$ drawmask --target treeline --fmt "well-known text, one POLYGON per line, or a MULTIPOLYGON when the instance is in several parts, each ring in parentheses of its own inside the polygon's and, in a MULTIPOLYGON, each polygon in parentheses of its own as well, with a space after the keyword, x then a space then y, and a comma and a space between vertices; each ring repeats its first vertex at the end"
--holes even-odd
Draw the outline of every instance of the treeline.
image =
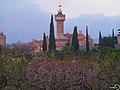
POLYGON ((80 47, 78 40, 77 26, 75 26, 73 32, 72 43, 70 43, 69 39, 68 41, 65 45, 63 49, 61 51, 57 51, 56 48, 55 42, 54 29, 53 18, 53 14, 51 17, 50 30, 49 41, 49 45, 47 49, 47 45, 45 33, 44 32, 43 43, 43 53, 47 55, 49 57, 53 57, 57 59, 58 60, 82 60, 86 58, 93 57, 93 59, 95 59, 97 54, 100 55, 103 53, 116 50, 117 49, 116 45, 118 44, 117 38, 118 37, 114 35, 114 29, 112 29, 112 31, 111 36, 105 37, 106 36, 102 36, 102 32, 100 30, 99 32, 99 42, 98 44, 93 47, 95 48, 90 48, 89 43, 88 30, 88 26, 86 26, 86 45, 85 49, 81 50, 80 47))
MULTIPOLYGON (((49 48, 47 52, 46 39, 46 37, 44 33, 43 48, 44 52, 39 54, 34 55, 29 53, 28 46, 28 44, 19 42, 9 45, 8 45, 6 49, 1 48, 0 51, 0 90, 108 90, 115 85, 116 85, 120 84, 120 49, 115 49, 115 44, 117 43, 116 38, 113 33, 111 37, 102 37, 101 31, 99 34, 99 45, 97 49, 92 49, 91 51, 89 45, 89 41, 87 38, 86 41, 86 50, 79 50, 79 46, 77 36, 77 27, 75 26, 74 28, 72 42, 72 46, 68 41, 64 47, 63 51, 56 51, 55 39, 54 35, 53 16, 51 16, 50 30, 49 41, 49 48)), ((86 38, 88 37, 88 28, 86 25, 86 38)))
POLYGON ((27 55, 25 54, 21 56, 17 55, 18 51, 14 51, 17 53, 11 53, 10 51, 6 50, 1 50, 0 53, 0 89, 3 90, 109 90, 109 88, 117 84, 120 84, 120 50, 117 50, 108 48, 104 48, 99 51, 94 50, 90 51, 87 55, 85 51, 84 51, 73 53, 64 52, 63 56, 59 54, 62 54, 62 52, 57 52, 53 55, 49 54, 45 54, 43 53, 39 55, 35 56, 27 55))
POLYGON ((101 31, 99 33, 99 49, 105 47, 114 48, 115 49, 116 48, 115 45, 118 44, 117 36, 114 35, 114 29, 112 29, 112 35, 111 33, 112 36, 105 37, 103 36, 102 38, 101 31))
MULTIPOLYGON (((118 44, 117 36, 114 35, 114 29, 112 29, 112 33, 111 36, 105 37, 104 35, 103 37, 101 31, 99 31, 99 43, 97 45, 97 49, 96 46, 92 46, 94 47, 94 49, 99 50, 105 47, 110 48, 114 48, 114 49, 116 48, 116 44, 118 44)), ((43 41, 43 52, 49 52, 53 51, 52 52, 56 51, 56 46, 55 39, 54 30, 53 15, 51 15, 50 30, 49 40, 49 44, 48 48, 47 45, 45 33, 44 32, 43 41)), ((80 47, 78 39, 77 26, 75 26, 73 31, 72 42, 71 44, 69 40, 68 41, 65 45, 63 50, 60 51, 66 51, 66 50, 74 53, 75 52, 79 52, 81 50, 80 47)), ((90 46, 89 42, 90 44, 88 30, 88 26, 86 26, 86 41, 85 41, 86 43, 85 48, 85 52, 88 53, 92 50, 93 48, 90 48, 90 46)))
MULTIPOLYGON (((52 51, 56 51, 55 37, 54 32, 54 26, 53 19, 53 15, 51 15, 50 29, 49 41, 49 45, 47 49, 47 47, 46 36, 44 32, 43 39, 43 52, 52 51)), ((72 40, 71 50, 74 52, 79 51, 79 43, 78 39, 77 26, 74 27, 74 28, 72 40)), ((86 52, 88 53, 90 51, 89 42, 88 30, 88 26, 86 26, 86 52)), ((69 41, 68 39, 68 43, 70 43, 69 41)), ((69 45, 71 44, 67 44, 69 45)))

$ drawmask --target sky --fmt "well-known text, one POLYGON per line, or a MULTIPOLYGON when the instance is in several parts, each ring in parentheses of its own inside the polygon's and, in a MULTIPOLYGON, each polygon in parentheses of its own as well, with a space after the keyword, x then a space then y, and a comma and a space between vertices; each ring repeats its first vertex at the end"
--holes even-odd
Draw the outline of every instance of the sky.
POLYGON ((41 10, 48 12, 56 13, 56 8, 54 7, 57 7, 59 3, 60 2, 63 6, 63 11, 67 14, 67 18, 70 18, 77 17, 81 14, 92 14, 101 13, 107 16, 109 16, 120 15, 120 0, 73 0, 75 1, 71 0, 54 0, 50 1, 46 0, 35 0, 36 5, 38 5, 38 8, 41 10))
MULTIPOLYGON (((78 31, 82 31, 84 35, 85 33, 85 26, 88 25, 89 29, 89 33, 93 39, 97 39, 98 37, 98 32, 101 31, 102 31, 102 35, 106 36, 111 34, 111 32, 114 27, 116 35, 117 33, 116 29, 120 28, 120 0, 73 0, 60 0, 62 1, 56 0, 0 0, 0 31, 4 31, 7 37, 7 43, 13 43, 18 41, 27 42, 32 41, 32 39, 35 39, 39 40, 43 38, 43 34, 44 32, 48 35, 49 35, 49 31, 50 15, 53 14, 55 15, 57 12, 59 3, 62 4, 62 8, 63 12, 66 16, 65 25, 65 33, 72 33, 73 31, 74 26, 78 26, 78 31)), ((54 20, 55 32, 55 36, 56 34, 56 23, 54 20)))

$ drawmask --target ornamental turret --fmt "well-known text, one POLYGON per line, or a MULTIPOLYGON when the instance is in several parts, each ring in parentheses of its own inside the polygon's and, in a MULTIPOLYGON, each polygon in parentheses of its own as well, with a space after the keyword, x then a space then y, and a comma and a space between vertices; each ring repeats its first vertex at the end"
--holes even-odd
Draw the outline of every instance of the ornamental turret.
POLYGON ((61 10, 62 5, 59 4, 59 8, 58 12, 55 16, 55 20, 57 24, 57 37, 63 36, 64 34, 64 26, 65 16, 66 15, 62 14, 62 8, 61 10))

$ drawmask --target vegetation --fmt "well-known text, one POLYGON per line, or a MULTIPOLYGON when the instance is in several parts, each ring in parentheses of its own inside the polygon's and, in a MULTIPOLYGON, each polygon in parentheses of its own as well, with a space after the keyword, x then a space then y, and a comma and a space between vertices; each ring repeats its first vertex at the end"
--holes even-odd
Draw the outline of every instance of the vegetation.
POLYGON ((112 36, 107 37, 103 37, 102 39, 101 32, 99 32, 99 49, 104 47, 115 48, 115 46, 118 42, 117 41, 117 36, 114 35, 114 29, 112 29, 112 36))
POLYGON ((56 49, 55 39, 54 32, 54 28, 53 19, 53 15, 51 15, 50 30, 49 41, 49 51, 55 51, 56 49))
POLYGON ((101 42, 102 38, 101 31, 99 31, 99 48, 101 46, 101 42))
POLYGON ((89 43, 88 30, 88 26, 86 26, 86 53, 89 53, 90 50, 89 43))
POLYGON ((19 57, 21 56, 16 56, 16 55, 9 52, 10 51, 2 50, 0 53, 0 89, 3 90, 29 90, 29 86, 27 80, 27 68, 24 66, 26 66, 28 61, 27 58, 25 60, 24 57, 26 55, 19 57))
POLYGON ((34 56, 28 53, 26 54, 23 53, 26 47, 25 45, 22 49, 21 47, 22 43, 16 44, 13 45, 19 50, 17 50, 12 46, 13 48, 9 48, 11 47, 10 45, 7 49, 1 49, 0 52, 0 89, 3 90, 109 90, 109 87, 113 86, 116 84, 120 84, 120 50, 116 50, 113 48, 104 47, 98 51, 94 49, 87 53, 87 55, 85 51, 79 51, 76 53, 68 51, 61 51, 63 52, 56 51, 54 57, 50 57, 49 55, 42 53, 40 55, 36 55, 34 56), (14 50, 14 53, 10 52, 14 50))
MULTIPOLYGON (((1 47, 0 48, 0 90, 109 90, 111 86, 112 87, 117 84, 120 84, 120 51, 119 49, 117 50, 113 47, 115 43, 116 39, 114 35, 114 31, 113 30, 112 37, 103 37, 102 39, 101 32, 99 32, 99 43, 100 47, 98 49, 94 49, 90 50, 89 43, 88 28, 86 25, 86 51, 80 51, 79 49, 79 45, 77 32, 77 28, 75 25, 74 29, 72 41, 72 48, 69 41, 65 44, 64 49, 65 50, 60 51, 56 51, 55 39, 54 35, 53 14, 51 17, 50 29, 49 42, 49 51, 46 53, 41 53, 34 55, 29 52, 27 43, 21 43, 20 41, 16 43, 9 45, 8 44, 6 50, 1 47)), ((47 50, 47 46, 45 33, 44 32, 43 43, 43 51, 46 52, 47 50)))
POLYGON ((45 33, 44 32, 43 41, 43 52, 46 52, 47 50, 47 45, 45 33))
POLYGON ((63 51, 66 52, 70 52, 71 50, 70 40, 67 40, 69 41, 65 44, 64 49, 63 51))
POLYGON ((110 37, 103 37, 101 41, 101 45, 100 46, 101 48, 106 47, 114 48, 112 47, 114 46, 113 39, 110 37))
POLYGON ((72 48, 74 52, 78 51, 79 49, 78 34, 77 31, 77 26, 75 26, 74 29, 72 40, 72 48))
POLYGON ((112 29, 112 38, 114 42, 114 36, 115 38, 114 33, 114 29, 112 29))

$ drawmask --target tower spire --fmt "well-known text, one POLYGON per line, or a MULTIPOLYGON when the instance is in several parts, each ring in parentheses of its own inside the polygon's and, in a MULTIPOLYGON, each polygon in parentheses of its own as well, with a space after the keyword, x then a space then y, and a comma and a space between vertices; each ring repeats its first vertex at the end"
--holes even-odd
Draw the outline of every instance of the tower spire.
POLYGON ((59 1, 59 6, 60 4, 60 0, 59 1))
POLYGON ((61 11, 62 4, 61 6, 60 0, 59 1, 59 8, 58 12, 55 16, 55 20, 57 23, 57 36, 60 37, 58 36, 63 36, 64 34, 64 26, 65 16, 66 15, 62 14, 62 9, 61 11))
POLYGON ((62 12, 62 8, 61 10, 62 5, 60 1, 60 0, 59 1, 59 8, 58 12, 62 12))

